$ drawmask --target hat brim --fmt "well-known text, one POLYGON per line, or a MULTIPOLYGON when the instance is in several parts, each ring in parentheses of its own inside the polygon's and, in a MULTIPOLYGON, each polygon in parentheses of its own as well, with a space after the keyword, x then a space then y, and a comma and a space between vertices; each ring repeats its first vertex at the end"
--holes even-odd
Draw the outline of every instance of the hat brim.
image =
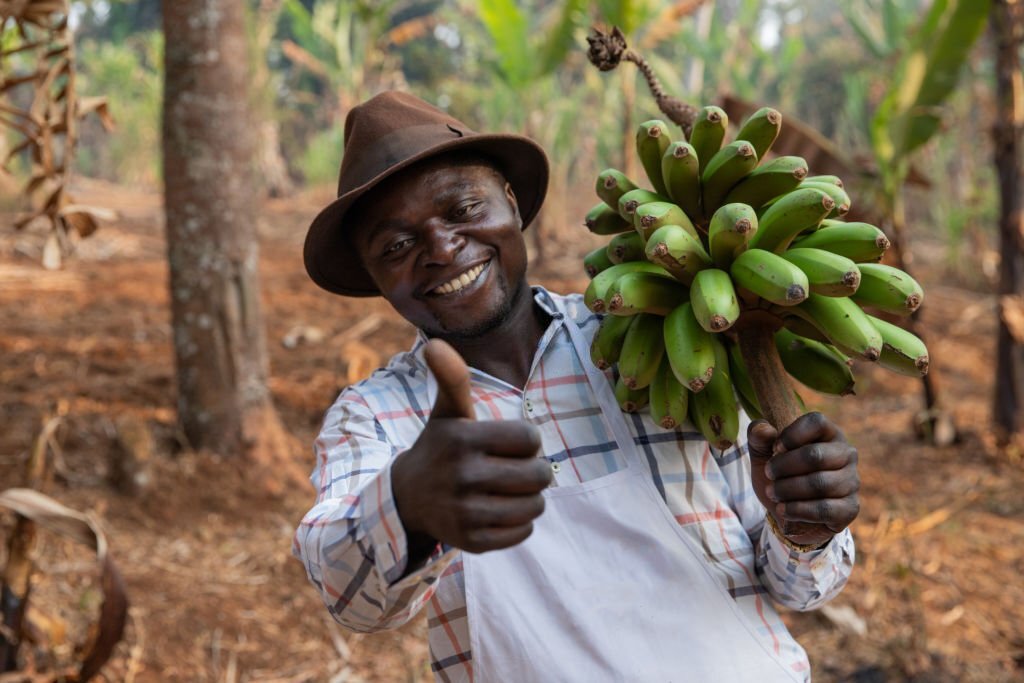
POLYGON ((542 148, 531 139, 516 135, 467 133, 462 137, 447 141, 427 149, 392 166, 366 183, 340 196, 316 216, 307 233, 303 253, 304 263, 308 273, 317 285, 330 292, 351 297, 379 296, 380 292, 347 239, 351 227, 345 224, 345 215, 358 198, 394 174, 418 162, 442 153, 458 150, 476 151, 494 160, 510 184, 516 197, 524 230, 538 213, 546 194, 549 174, 548 160, 542 148))

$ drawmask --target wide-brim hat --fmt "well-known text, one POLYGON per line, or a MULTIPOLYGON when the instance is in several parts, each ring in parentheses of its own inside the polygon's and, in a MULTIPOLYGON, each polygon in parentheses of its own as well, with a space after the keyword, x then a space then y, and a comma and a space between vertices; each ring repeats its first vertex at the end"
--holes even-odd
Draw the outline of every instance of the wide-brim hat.
POLYGON ((348 211, 360 197, 392 175, 418 162, 442 153, 458 150, 477 152, 492 160, 510 184, 516 197, 524 230, 537 214, 545 197, 549 173, 548 161, 541 147, 531 139, 516 134, 478 134, 463 123, 416 97, 406 93, 387 91, 351 109, 346 118, 344 132, 344 147, 336 199, 316 216, 306 235, 303 257, 307 272, 316 284, 330 292, 355 297, 380 295, 379 291, 357 255, 348 237, 353 225, 345 221, 348 211))

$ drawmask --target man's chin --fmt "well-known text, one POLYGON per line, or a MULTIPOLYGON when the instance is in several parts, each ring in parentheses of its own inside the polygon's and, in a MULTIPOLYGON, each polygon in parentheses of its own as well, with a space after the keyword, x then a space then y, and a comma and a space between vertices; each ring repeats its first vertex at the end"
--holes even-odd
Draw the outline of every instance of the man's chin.
POLYGON ((429 336, 453 341, 477 339, 501 327, 509 318, 523 292, 521 288, 510 294, 507 285, 503 282, 498 285, 500 295, 494 303, 478 316, 471 318, 465 315, 454 317, 449 320, 436 320, 434 325, 424 328, 424 332, 429 336))

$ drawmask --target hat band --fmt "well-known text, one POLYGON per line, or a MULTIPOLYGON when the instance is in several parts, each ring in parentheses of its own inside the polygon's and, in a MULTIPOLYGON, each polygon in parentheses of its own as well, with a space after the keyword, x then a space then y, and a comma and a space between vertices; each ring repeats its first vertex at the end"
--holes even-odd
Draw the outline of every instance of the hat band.
POLYGON ((449 124, 432 123, 406 127, 392 132, 372 142, 372 149, 362 153, 346 154, 344 161, 351 161, 350 165, 344 164, 339 181, 338 196, 359 187, 382 174, 391 168, 423 152, 450 140, 459 138, 472 131, 463 131, 449 124))

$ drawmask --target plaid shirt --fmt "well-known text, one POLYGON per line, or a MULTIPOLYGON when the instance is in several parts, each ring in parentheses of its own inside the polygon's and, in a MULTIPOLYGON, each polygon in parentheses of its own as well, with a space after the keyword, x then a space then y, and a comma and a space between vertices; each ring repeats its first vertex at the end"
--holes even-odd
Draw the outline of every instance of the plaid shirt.
MULTIPOLYGON (((397 454, 413 445, 428 419, 427 370, 421 351, 426 339, 421 335, 411 350, 400 354, 366 380, 344 390, 328 412, 315 447, 317 463, 311 479, 318 492, 317 503, 301 521, 292 547, 335 620, 356 631, 369 632, 401 626, 427 605, 432 670, 439 681, 472 681, 472 662, 460 550, 439 546, 424 566, 405 575, 408 561, 405 533, 391 493, 390 466, 397 454)), ((786 548, 764 523, 765 510, 752 490, 745 441, 723 452, 712 447, 693 429, 665 431, 644 412, 625 416, 636 443, 649 466, 655 485, 680 526, 701 545, 708 565, 761 639, 792 669, 810 679, 807 655, 786 629, 766 594, 786 607, 806 611, 827 602, 844 587, 854 562, 853 540, 847 529, 822 549, 803 554, 786 548)), ((582 365, 591 361, 578 356, 553 301, 556 295, 535 287, 535 302, 554 317, 540 342, 526 386, 522 390, 476 370, 470 371, 477 418, 483 420, 524 419, 533 423, 542 435, 542 456, 551 463, 555 486, 574 484, 605 476, 625 467, 624 459, 606 426, 582 365)), ((562 297, 566 309, 589 340, 600 320, 583 306, 580 296, 562 297)), ((743 418, 740 433, 745 436, 748 420, 743 418)))

